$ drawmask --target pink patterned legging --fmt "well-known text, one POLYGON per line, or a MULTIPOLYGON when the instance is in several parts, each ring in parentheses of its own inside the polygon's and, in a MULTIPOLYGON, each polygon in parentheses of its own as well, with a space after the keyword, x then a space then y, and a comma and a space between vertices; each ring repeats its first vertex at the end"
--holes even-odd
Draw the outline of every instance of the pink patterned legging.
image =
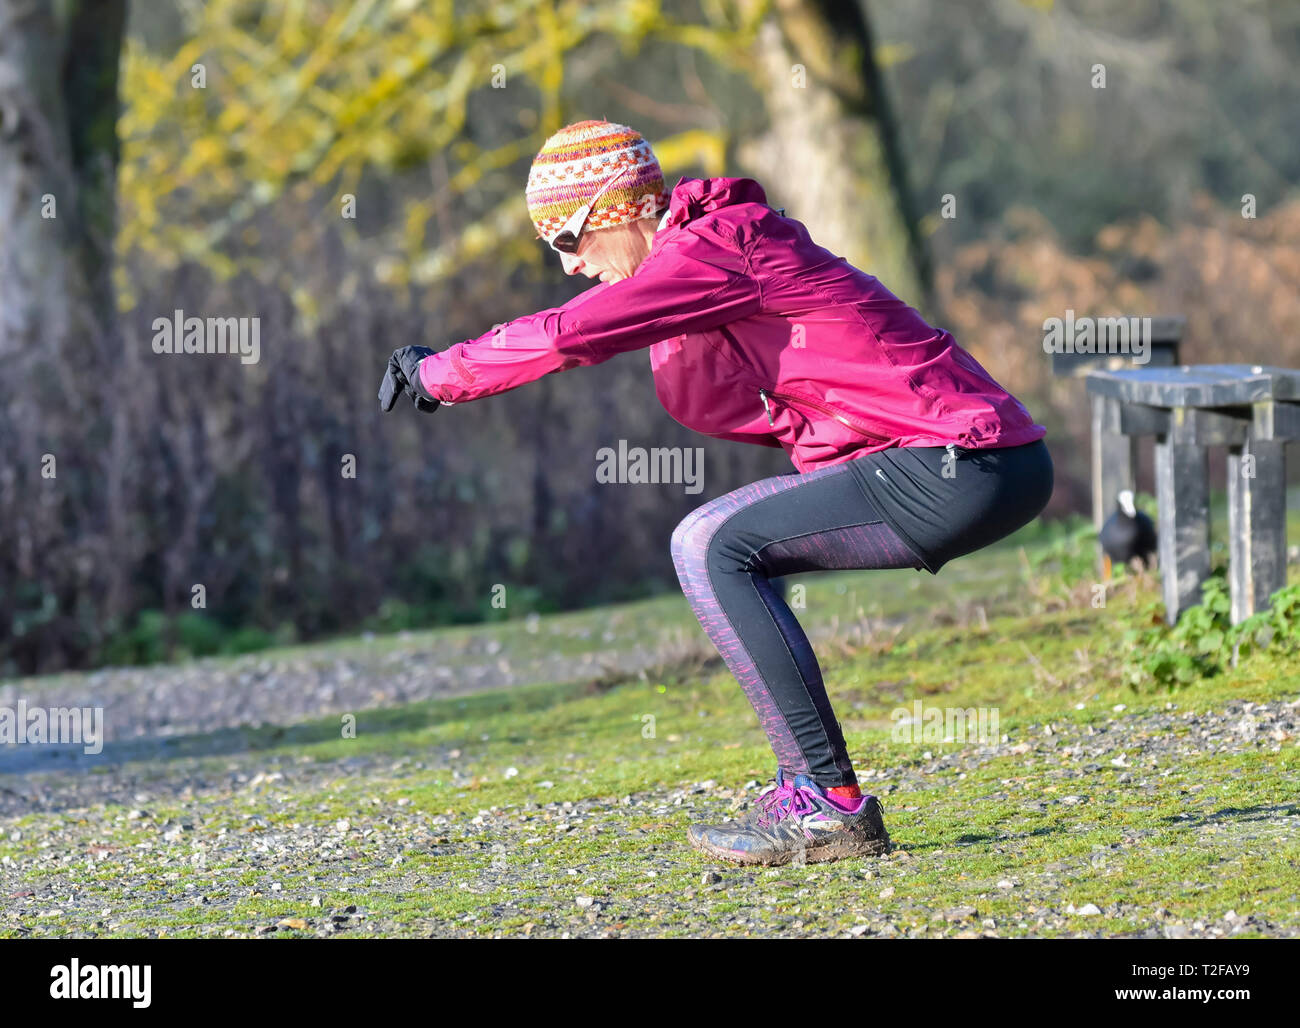
POLYGON ((782 769, 787 775, 806 774, 824 788, 856 784, 856 777, 815 656, 806 635, 783 598, 772 587, 768 579, 794 573, 818 570, 922 568, 921 561, 883 520, 845 463, 807 473, 779 475, 744 486, 705 504, 684 518, 673 533, 671 551, 683 590, 699 622, 750 699, 782 769))

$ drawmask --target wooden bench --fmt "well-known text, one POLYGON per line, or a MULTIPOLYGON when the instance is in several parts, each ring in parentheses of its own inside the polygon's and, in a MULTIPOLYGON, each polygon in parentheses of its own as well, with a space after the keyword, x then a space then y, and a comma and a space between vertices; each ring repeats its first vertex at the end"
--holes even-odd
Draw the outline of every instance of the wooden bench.
MULTIPOLYGON (((1141 366, 1152 367, 1176 366, 1180 364, 1179 355, 1180 344, 1186 328, 1186 319, 1178 316, 1155 316, 1150 318, 1151 325, 1147 361, 1141 366)), ((1126 367, 1137 366, 1131 355, 1112 353, 1052 352, 1051 357, 1051 368, 1053 376, 1064 377, 1083 377, 1095 370, 1118 370, 1126 367)), ((1133 320, 1126 315, 1122 320, 1133 320)))
POLYGON ((1300 439, 1300 370, 1254 365, 1184 365, 1091 371, 1085 381, 1093 403, 1093 448, 1094 514, 1110 515, 1095 491, 1100 482, 1112 508, 1119 489, 1133 487, 1132 461, 1122 459, 1138 436, 1154 435, 1159 544, 1158 553, 1167 620, 1172 625, 1182 610, 1200 601, 1200 587, 1210 573, 1209 528, 1208 446, 1228 447, 1229 574, 1233 624, 1266 607, 1273 592, 1285 585, 1286 561, 1285 491, 1285 444, 1300 439))

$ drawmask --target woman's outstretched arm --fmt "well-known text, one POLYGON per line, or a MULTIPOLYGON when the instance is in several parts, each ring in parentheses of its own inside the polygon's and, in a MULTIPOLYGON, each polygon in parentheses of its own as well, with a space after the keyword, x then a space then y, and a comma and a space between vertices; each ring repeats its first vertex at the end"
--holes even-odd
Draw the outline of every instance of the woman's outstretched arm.
POLYGON ((521 317, 424 359, 418 368, 425 391, 445 403, 458 403, 500 393, 554 372, 596 363, 683 333, 705 331, 757 312, 761 300, 757 284, 747 273, 746 261, 737 244, 703 227, 684 229, 628 279, 590 288, 563 305, 521 317))

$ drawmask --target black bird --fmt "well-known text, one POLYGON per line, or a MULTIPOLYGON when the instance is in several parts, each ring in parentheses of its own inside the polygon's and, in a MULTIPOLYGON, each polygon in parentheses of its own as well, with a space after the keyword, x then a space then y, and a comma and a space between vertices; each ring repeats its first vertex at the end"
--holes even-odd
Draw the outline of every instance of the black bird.
POLYGON ((1105 576, 1109 578, 1113 564, 1125 566, 1135 557, 1140 560, 1144 569, 1154 563, 1157 547, 1157 536, 1155 527, 1150 517, 1136 508, 1132 490, 1122 490, 1117 497, 1117 509, 1104 523, 1099 533, 1099 538, 1105 558, 1104 565, 1105 576))

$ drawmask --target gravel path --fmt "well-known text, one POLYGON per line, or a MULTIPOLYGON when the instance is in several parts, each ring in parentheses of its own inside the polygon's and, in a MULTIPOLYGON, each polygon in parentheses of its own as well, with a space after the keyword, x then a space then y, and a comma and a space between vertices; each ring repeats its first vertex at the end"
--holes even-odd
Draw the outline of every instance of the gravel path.
MULTIPOLYGON (((186 664, 105 669, 43 678, 0 682, 0 708, 16 709, 20 701, 47 708, 102 708, 105 752, 97 757, 84 755, 80 746, 0 747, 0 778, 73 763, 80 767, 147 757, 151 743, 160 757, 168 756, 170 739, 231 729, 294 724, 307 720, 533 683, 564 683, 633 676, 662 664, 666 653, 700 655, 720 663, 699 628, 667 630, 651 643, 630 643, 611 627, 598 634, 591 627, 541 628, 530 618, 493 631, 513 633, 507 657, 502 641, 488 631, 434 640, 403 633, 338 649, 307 649, 298 654, 198 660, 186 664), (546 641, 556 637, 604 646, 574 654, 557 653, 546 641)), ((838 624, 811 622, 806 629, 814 643, 840 629, 838 624)))
POLYGON ((521 790, 520 803, 454 819, 399 803, 357 800, 346 819, 304 817, 288 826, 268 820, 263 812, 291 809, 301 796, 354 787, 379 791, 436 777, 465 782, 453 751, 406 759, 354 757, 336 761, 269 761, 264 754, 234 752, 220 761, 185 757, 95 774, 73 769, 4 777, 0 833, 45 832, 33 856, 0 864, 0 920, 32 936, 72 929, 77 934, 158 934, 157 921, 184 925, 198 908, 218 921, 198 929, 211 935, 508 935, 591 936, 782 934, 844 936, 1055 934, 1168 936, 1293 935, 1300 931, 1296 897, 1268 913, 1210 910, 1195 918, 1174 919, 1155 897, 1107 903, 1099 882, 1094 905, 1072 905, 1081 883, 1135 857, 1154 860, 1198 846, 1231 859, 1259 855, 1299 837, 1300 801, 1235 809, 1216 800, 1214 781, 1184 787, 1177 846, 1159 849, 1159 829, 1135 829, 1114 844, 1073 859, 1041 863, 1033 820, 1048 809, 1073 808, 1069 831, 1083 830, 1168 788, 1167 775, 1206 755, 1280 752, 1300 735, 1300 702, 1231 703, 1212 713, 1164 711, 1111 717, 1099 724, 1031 725, 996 746, 959 749, 919 764, 871 769, 863 785, 883 798, 899 850, 888 859, 776 869, 743 869, 711 864, 687 848, 680 830, 691 820, 731 816, 754 798, 759 782, 731 790, 712 782, 562 803, 548 801, 544 790, 521 790), (961 776, 994 759, 1011 756, 1030 778, 1007 778, 995 799, 1012 803, 1018 813, 1001 825, 938 842, 925 832, 926 796, 960 791, 961 776), (994 851, 1023 871, 972 885, 970 903, 936 911, 910 883, 927 874, 946 873, 975 851, 994 851), (465 913, 435 918, 419 915, 420 898, 450 890, 464 893, 465 913), (568 866, 555 866, 553 841, 600 838, 604 845, 568 866), (128 847, 105 843, 122 825, 122 809, 148 840, 128 847), (988 918, 980 896, 1015 896, 1016 917, 988 918), (197 862, 232 862, 239 868, 196 884, 189 872, 197 862), (268 901, 276 912, 259 918, 234 911, 248 897, 268 901), (149 807, 182 803, 183 819, 157 820, 149 807), (1107 925, 1115 918, 1137 919, 1143 927, 1122 933, 1107 925), (46 812, 37 828, 17 827, 16 815, 46 812), (820 889, 848 889, 832 905, 815 901, 820 889), (473 871, 449 865, 467 855, 479 858, 473 871))
MULTIPOLYGON (((285 725, 319 717, 454 695, 462 695, 532 682, 569 682, 607 672, 635 673, 654 664, 654 652, 643 646, 603 649, 575 656, 545 655, 525 660, 507 660, 496 639, 476 638, 459 644, 417 645, 400 634, 387 646, 299 657, 247 656, 233 660, 208 659, 181 665, 119 668, 0 684, 0 706, 15 708, 20 699, 47 707, 103 707, 106 740, 164 738, 242 726, 285 725)), ((16 770, 22 755, 0 750, 0 772, 16 770)))

